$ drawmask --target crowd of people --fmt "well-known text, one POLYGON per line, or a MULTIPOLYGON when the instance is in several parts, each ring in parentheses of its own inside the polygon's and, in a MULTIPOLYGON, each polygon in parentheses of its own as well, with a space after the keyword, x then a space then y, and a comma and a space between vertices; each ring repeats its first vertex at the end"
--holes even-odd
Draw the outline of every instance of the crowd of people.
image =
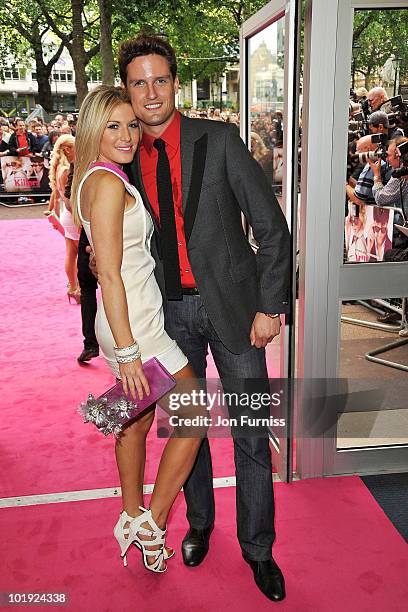
MULTIPOLYGON (((397 172, 405 164, 403 151, 408 141, 408 126, 407 107, 400 101, 390 100, 384 88, 377 86, 368 91, 361 87, 353 92, 349 110, 349 137, 348 168, 346 189, 345 250, 345 259, 349 262, 408 261, 408 237, 400 228, 408 225, 408 170, 405 174, 397 172)), ((395 313, 390 313, 380 317, 381 321, 389 322, 396 317, 395 313)), ((400 335, 408 338, 408 329, 401 329, 400 335)))
POLYGON ((215 121, 222 121, 226 123, 233 123, 239 126, 240 118, 239 112, 234 111, 229 109, 223 111, 220 109, 213 106, 209 106, 208 109, 203 108, 201 109, 191 108, 184 111, 184 115, 190 118, 199 119, 207 119, 215 121))
MULTIPOLYGON (((261 112, 251 112, 251 119, 250 149, 253 156, 263 169, 269 182, 275 186, 275 190, 282 183, 283 163, 283 114, 280 110, 275 112, 269 111, 263 111, 261 112)), ((214 121, 221 121, 225 123, 233 123, 239 127, 240 123, 240 113, 229 109, 222 111, 218 108, 211 106, 207 109, 190 108, 183 113, 190 118, 199 119, 208 119, 214 121)))
POLYGON ((65 238, 65 271, 67 278, 67 295, 70 302, 81 304, 82 326, 84 338, 84 347, 78 358, 79 362, 85 362, 99 355, 99 349, 95 334, 96 296, 97 283, 89 269, 87 257, 78 262, 79 229, 73 222, 70 195, 70 184, 74 167, 75 149, 76 117, 71 113, 65 115, 58 113, 48 124, 39 117, 28 122, 17 116, 13 121, 0 117, 0 157, 5 158, 0 175, 0 181, 5 191, 39 193, 49 198, 48 209, 45 213, 51 223, 65 238))
POLYGON ((0 156, 10 155, 11 156, 24 156, 41 155, 46 158, 49 158, 54 144, 59 135, 66 134, 75 136, 76 124, 75 114, 69 113, 65 115, 59 113, 55 115, 54 119, 47 123, 40 117, 30 120, 27 124, 24 119, 17 117, 10 119, 4 117, 0 117, 0 156))

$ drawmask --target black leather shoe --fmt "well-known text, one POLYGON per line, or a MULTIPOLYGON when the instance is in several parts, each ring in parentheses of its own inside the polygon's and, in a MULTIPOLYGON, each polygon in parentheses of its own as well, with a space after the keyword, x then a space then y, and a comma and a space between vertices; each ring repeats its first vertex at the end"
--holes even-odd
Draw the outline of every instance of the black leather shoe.
POLYGON ((388 323, 390 324, 395 323, 399 323, 401 320, 401 315, 395 312, 392 312, 381 315, 377 317, 377 321, 383 323, 388 323))
POLYGON ((93 358, 99 356, 99 348, 93 348, 89 349, 84 349, 80 355, 77 359, 77 361, 81 363, 89 361, 93 358))
POLYGON ((209 549, 209 539, 215 525, 211 525, 209 528, 201 530, 192 528, 190 528, 182 542, 182 553, 184 564, 191 567, 199 565, 204 559, 209 549))
POLYGON ((244 560, 250 565, 253 571, 255 582, 258 587, 264 595, 273 601, 280 601, 284 599, 286 595, 285 590, 285 584, 283 575, 279 567, 273 559, 265 561, 255 561, 250 559, 243 555, 244 560))

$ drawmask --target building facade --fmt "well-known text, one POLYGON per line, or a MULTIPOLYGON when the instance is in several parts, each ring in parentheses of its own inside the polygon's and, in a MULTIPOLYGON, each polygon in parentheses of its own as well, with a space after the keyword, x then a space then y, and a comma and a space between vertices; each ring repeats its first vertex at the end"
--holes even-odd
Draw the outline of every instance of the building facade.
MULTIPOLYGON (((37 78, 35 70, 35 61, 31 65, 14 67, 2 66, 0 70, 0 116, 8 117, 19 116, 28 116, 35 106, 39 103, 37 78)), ((51 75, 50 81, 52 93, 53 112, 72 112, 76 110, 76 99, 75 76, 72 60, 67 50, 64 50, 60 58, 54 66, 51 75)), ((101 74, 93 72, 89 72, 88 86, 90 90, 101 83, 101 74)))

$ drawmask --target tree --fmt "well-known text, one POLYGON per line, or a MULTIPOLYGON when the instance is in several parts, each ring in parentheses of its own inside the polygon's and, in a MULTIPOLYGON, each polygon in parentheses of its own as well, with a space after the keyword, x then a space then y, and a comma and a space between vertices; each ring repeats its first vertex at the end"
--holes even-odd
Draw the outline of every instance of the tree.
POLYGON ((78 105, 82 102, 88 90, 87 68, 97 68, 102 71, 103 83, 114 83, 114 56, 117 52, 120 42, 139 32, 142 28, 154 34, 163 33, 175 49, 179 66, 179 74, 181 81, 219 76, 223 74, 228 63, 237 61, 239 56, 239 25, 264 4, 264 0, 225 0, 220 7, 218 0, 140 0, 136 3, 126 3, 121 0, 34 0, 30 3, 25 0, 7 0, 7 9, 0 12, 0 23, 4 30, 0 35, 0 54, 2 49, 1 40, 5 31, 9 50, 15 56, 22 57, 20 40, 27 42, 24 52, 30 47, 32 55, 36 58, 40 97, 45 108, 51 109, 51 93, 49 78, 53 66, 58 59, 64 46, 70 52, 74 66, 78 105), (52 31, 55 41, 45 50, 45 38, 52 31), (12 42, 19 40, 17 45, 12 42))
POLYGON ((0 12, 0 24, 2 32, 2 41, 3 57, 12 56, 21 62, 28 57, 33 57, 35 61, 38 86, 38 92, 39 102, 47 112, 52 112, 52 103, 50 78, 53 67, 60 57, 64 45, 61 43, 45 42, 49 29, 41 13, 36 5, 32 3, 28 3, 23 0, 9 0, 2 8, 0 12))
POLYGON ((100 55, 102 67, 102 79, 103 83, 113 85, 115 80, 115 70, 112 46, 112 3, 108 0, 98 0, 100 15, 100 55))
POLYGON ((141 29, 155 34, 163 32, 174 48, 178 59, 179 75, 181 81, 187 81, 220 75, 224 72, 227 64, 239 60, 239 28, 242 22, 264 5, 264 0, 225 0, 221 5, 215 0, 158 0, 154 2, 147 0, 142 0, 137 3, 129 3, 121 9, 121 14, 117 21, 116 37, 126 30, 126 37, 136 34, 141 29))
POLYGON ((98 53, 100 48, 99 35, 95 33, 95 25, 100 23, 96 4, 91 0, 70 0, 64 3, 64 11, 61 12, 61 0, 35 0, 49 27, 69 51, 74 65, 77 102, 79 107, 88 92, 88 76, 86 72, 86 68, 91 59, 98 53))
POLYGON ((366 84, 367 88, 378 83, 372 80, 389 57, 393 54, 399 59, 400 81, 408 78, 408 47, 406 43, 408 28, 408 13, 407 9, 384 10, 373 9, 367 10, 355 11, 353 44, 356 49, 355 68, 365 75, 366 84))

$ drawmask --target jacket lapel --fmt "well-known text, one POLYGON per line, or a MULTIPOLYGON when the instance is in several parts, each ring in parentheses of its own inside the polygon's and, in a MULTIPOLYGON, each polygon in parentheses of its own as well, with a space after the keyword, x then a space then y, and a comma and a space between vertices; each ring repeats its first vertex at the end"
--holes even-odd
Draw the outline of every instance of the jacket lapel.
POLYGON ((207 133, 202 134, 198 139, 191 138, 191 131, 189 128, 193 125, 189 121, 182 117, 181 128, 181 155, 182 177, 182 201, 184 217, 184 225, 186 240, 188 242, 192 231, 200 197, 206 160, 208 137, 207 133))
POLYGON ((194 140, 189 140, 184 135, 184 131, 185 130, 181 129, 181 157, 182 179, 182 202, 183 214, 186 208, 187 202, 187 198, 189 193, 194 151, 194 140))

